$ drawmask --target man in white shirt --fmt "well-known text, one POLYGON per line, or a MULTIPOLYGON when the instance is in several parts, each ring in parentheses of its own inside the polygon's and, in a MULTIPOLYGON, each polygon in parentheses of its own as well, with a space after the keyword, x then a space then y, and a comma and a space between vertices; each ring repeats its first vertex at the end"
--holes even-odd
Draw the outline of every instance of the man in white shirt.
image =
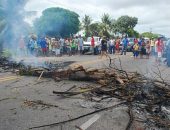
POLYGON ((80 54, 83 54, 83 44, 84 42, 82 37, 81 36, 80 34, 78 41, 78 49, 80 54))
POLYGON ((109 43, 109 52, 110 54, 114 54, 115 52, 115 39, 112 38, 109 43))

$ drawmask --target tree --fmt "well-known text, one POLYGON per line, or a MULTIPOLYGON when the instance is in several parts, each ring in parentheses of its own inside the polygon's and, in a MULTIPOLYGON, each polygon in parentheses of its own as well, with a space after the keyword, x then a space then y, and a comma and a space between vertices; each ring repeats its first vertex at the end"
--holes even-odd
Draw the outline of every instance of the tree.
POLYGON ((91 36, 90 35, 90 29, 89 31, 90 25, 92 21, 91 17, 87 15, 85 15, 82 21, 82 24, 85 31, 85 37, 91 36))
POLYGON ((109 14, 103 14, 102 18, 101 19, 102 21, 101 26, 103 30, 103 32, 102 32, 104 36, 109 37, 110 37, 110 34, 109 33, 111 29, 111 19, 109 14))
POLYGON ((132 37, 139 38, 140 36, 139 37, 140 34, 136 31, 134 29, 130 29, 127 31, 128 37, 132 37))
POLYGON ((115 25, 117 28, 119 33, 125 34, 123 33, 127 34, 129 29, 133 29, 136 25, 138 23, 138 19, 135 17, 131 17, 127 15, 123 16, 122 16, 117 19, 115 25))
POLYGON ((112 19, 114 20, 111 20, 111 32, 115 34, 117 34, 119 31, 119 29, 117 25, 116 20, 112 19))
POLYGON ((101 31, 100 23, 96 22, 97 23, 92 23, 89 27, 90 35, 99 36, 99 34, 101 31))
POLYGON ((42 16, 40 18, 36 19, 34 23, 34 27, 38 34, 41 35, 45 35, 43 34, 50 36, 55 37, 55 36, 68 37, 72 34, 74 34, 78 32, 79 30, 80 21, 79 20, 79 15, 76 13, 72 11, 66 9, 60 8, 56 7, 58 8, 49 8, 43 11, 42 16))
POLYGON ((160 36, 157 34, 156 34, 149 32, 145 32, 141 34, 142 37, 146 37, 151 39, 152 38, 156 39, 157 38, 160 36))

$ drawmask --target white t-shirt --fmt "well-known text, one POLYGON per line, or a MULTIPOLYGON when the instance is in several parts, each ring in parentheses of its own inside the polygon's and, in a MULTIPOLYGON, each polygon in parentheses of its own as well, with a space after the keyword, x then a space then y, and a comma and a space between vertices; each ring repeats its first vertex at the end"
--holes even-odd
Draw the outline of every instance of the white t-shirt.
POLYGON ((155 44, 155 52, 157 52, 157 47, 158 41, 156 41, 155 44))
POLYGON ((115 45, 115 41, 116 40, 112 39, 110 44, 111 46, 115 45))

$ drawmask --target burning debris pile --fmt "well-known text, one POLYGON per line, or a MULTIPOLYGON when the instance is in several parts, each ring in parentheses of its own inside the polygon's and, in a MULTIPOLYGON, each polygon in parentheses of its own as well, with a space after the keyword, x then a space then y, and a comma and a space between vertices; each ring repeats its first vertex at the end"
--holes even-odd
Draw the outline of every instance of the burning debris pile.
MULTIPOLYGON (((53 78, 56 82, 63 80, 83 81, 94 82, 98 84, 98 87, 92 86, 87 87, 82 90, 76 86, 74 86, 70 89, 66 91, 53 91, 53 94, 63 97, 70 97, 81 94, 86 99, 90 101, 98 102, 105 101, 105 99, 111 99, 115 98, 120 100, 120 105, 124 105, 128 107, 129 110, 128 113, 130 117, 129 123, 126 129, 131 129, 133 123, 138 122, 142 123, 144 128, 151 128, 153 127, 169 129, 170 127, 170 85, 163 80, 150 79, 136 72, 127 72, 122 69, 118 69, 117 67, 110 67, 103 69, 96 69, 90 68, 86 69, 80 65, 75 65, 71 67, 62 68, 57 65, 51 64, 47 67, 37 67, 39 68, 28 66, 23 66, 22 62, 18 63, 11 63, 7 60, 3 58, 3 62, 1 62, 1 66, 6 66, 9 68, 17 68, 21 75, 25 75, 38 76, 40 80, 41 77, 53 78)), ((61 124, 81 118, 85 116, 106 110, 115 108, 115 106, 99 109, 95 111, 73 119, 61 122, 34 127, 32 128, 37 128, 42 127, 61 124)), ((62 65, 68 65, 72 63, 64 63, 62 65)), ((35 105, 31 101, 31 105, 35 105)))
MULTIPOLYGON (((116 98, 121 100, 119 101, 125 102, 123 104, 128 106, 130 119, 128 129, 130 129, 134 121, 142 122, 146 128, 150 127, 155 126, 162 128, 170 128, 170 85, 164 81, 149 79, 142 75, 138 73, 129 73, 121 69, 114 68, 98 69, 86 69, 80 65, 76 65, 67 69, 61 69, 50 71, 31 70, 32 75, 39 76, 43 76, 53 78, 57 81, 69 79, 69 80, 84 81, 89 81, 94 82, 100 85, 100 87, 91 87, 87 88, 83 91, 73 91, 76 87, 76 86, 69 90, 64 92, 58 91, 53 91, 53 93, 63 97, 69 97, 81 94, 86 97, 86 99, 93 101, 100 102, 108 98, 116 98), (44 74, 41 73, 44 72, 44 74)), ((20 69, 20 73, 29 75, 30 70, 26 70, 20 69)))
POLYGON ((4 72, 13 71, 16 69, 20 68, 24 66, 22 62, 23 61, 17 62, 8 57, 6 57, 0 56, 0 72, 4 72))
POLYGON ((57 94, 67 96, 72 96, 77 94, 86 93, 85 96, 89 96, 85 99, 89 99, 95 101, 95 99, 101 99, 96 101, 102 101, 103 99, 110 98, 117 98, 121 100, 126 102, 129 107, 134 115, 129 115, 131 116, 135 116, 130 118, 135 119, 139 119, 143 121, 141 122, 144 122, 146 126, 157 125, 155 126, 166 128, 170 128, 170 115, 170 110, 169 112, 170 104, 170 85, 167 84, 163 81, 154 80, 148 79, 145 77, 137 73, 128 73, 122 70, 120 70, 112 68, 100 70, 96 69, 85 69, 81 66, 77 66, 67 71, 69 71, 69 79, 74 80, 87 80, 94 81, 100 84, 101 86, 102 87, 93 88, 86 90, 88 91, 78 92, 59 92, 53 91, 54 94, 57 94))

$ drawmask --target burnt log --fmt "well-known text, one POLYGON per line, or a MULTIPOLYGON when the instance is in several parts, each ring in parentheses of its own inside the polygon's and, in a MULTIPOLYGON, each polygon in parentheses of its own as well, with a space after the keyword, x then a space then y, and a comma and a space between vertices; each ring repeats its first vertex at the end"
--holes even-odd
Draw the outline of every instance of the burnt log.
POLYGON ((89 76, 85 71, 76 71, 78 72, 73 72, 69 74, 69 80, 83 81, 90 81, 94 80, 90 77, 89 76))

